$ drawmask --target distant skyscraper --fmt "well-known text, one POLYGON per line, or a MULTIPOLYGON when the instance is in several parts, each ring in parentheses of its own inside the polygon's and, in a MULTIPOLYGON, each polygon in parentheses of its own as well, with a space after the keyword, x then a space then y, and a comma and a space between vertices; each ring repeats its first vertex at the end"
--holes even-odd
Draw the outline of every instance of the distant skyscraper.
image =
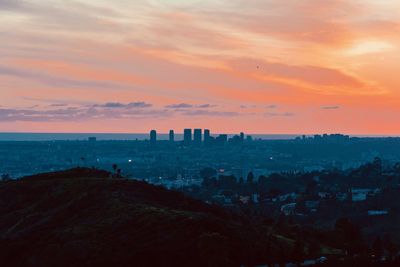
POLYGON ((204 132, 204 142, 206 145, 210 143, 210 131, 209 129, 205 129, 204 132))
POLYGON ((191 145, 192 141, 192 129, 184 129, 184 145, 188 146, 191 145))
POLYGON ((194 129, 194 144, 197 145, 201 145, 202 141, 202 129, 194 129))
POLYGON ((169 140, 172 144, 175 140, 174 135, 174 130, 170 130, 169 133, 169 140))
POLYGON ((243 132, 241 132, 240 135, 241 142, 243 143, 245 138, 244 139, 245 136, 243 132))
POLYGON ((228 140, 228 135, 224 134, 219 135, 217 138, 216 136, 216 140, 217 144, 222 145, 226 144, 228 140))
POLYGON ((157 140, 157 134, 156 130, 151 130, 150 133, 150 142, 152 145, 156 144, 157 140))

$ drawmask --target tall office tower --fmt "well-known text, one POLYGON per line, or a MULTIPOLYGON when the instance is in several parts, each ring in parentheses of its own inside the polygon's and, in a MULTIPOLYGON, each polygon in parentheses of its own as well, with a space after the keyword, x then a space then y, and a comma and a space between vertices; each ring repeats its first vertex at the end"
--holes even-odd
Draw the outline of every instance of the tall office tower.
POLYGON ((150 133, 150 144, 155 145, 157 141, 157 134, 156 130, 151 130, 150 133))
POLYGON ((245 136, 243 132, 241 132, 240 135, 240 139, 243 144, 245 137, 245 136))
POLYGON ((204 132, 204 142, 206 145, 210 144, 210 131, 209 129, 205 129, 204 132))
POLYGON ((200 146, 202 142, 202 129, 194 129, 194 144, 198 146, 200 146))
POLYGON ((216 143, 220 145, 225 145, 227 143, 228 139, 228 135, 224 134, 220 134, 220 135, 216 137, 216 143))
POLYGON ((188 146, 191 145, 192 141, 192 129, 184 129, 184 145, 188 146))
POLYGON ((175 140, 174 137, 174 130, 170 130, 169 133, 169 140, 172 144, 175 140))

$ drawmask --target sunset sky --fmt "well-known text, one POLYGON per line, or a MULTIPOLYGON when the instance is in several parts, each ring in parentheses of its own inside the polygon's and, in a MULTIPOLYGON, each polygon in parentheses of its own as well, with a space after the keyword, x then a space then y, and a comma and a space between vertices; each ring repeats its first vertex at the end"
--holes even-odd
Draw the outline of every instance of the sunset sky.
POLYGON ((210 128, 214 132, 281 133, 294 134, 331 133, 400 135, 400 0, 111 0, 0 0, 0 131, 51 132, 147 132, 153 128, 166 133, 171 127, 180 132, 183 128, 210 128))

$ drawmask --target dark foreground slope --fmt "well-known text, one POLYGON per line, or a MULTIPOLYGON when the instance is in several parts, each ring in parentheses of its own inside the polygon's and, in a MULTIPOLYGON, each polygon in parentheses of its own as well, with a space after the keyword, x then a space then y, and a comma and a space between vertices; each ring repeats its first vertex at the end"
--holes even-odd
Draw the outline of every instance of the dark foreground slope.
MULTIPOLYGON (((239 218, 227 213, 223 210, 186 197, 181 194, 141 182, 118 179, 110 179, 107 172, 85 169, 75 169, 70 171, 26 177, 20 180, 0 183, 0 259, 4 266, 172 266, 234 266, 243 263, 258 262, 257 257, 265 254, 267 249, 273 249, 270 244, 257 245, 258 234, 239 218)), ((274 241, 274 245, 284 249, 285 244, 274 241)))

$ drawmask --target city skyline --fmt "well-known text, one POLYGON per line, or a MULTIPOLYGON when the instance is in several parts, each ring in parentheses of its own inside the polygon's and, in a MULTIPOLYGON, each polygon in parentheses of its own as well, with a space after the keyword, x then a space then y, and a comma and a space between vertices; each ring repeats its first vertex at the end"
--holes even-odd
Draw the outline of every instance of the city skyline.
POLYGON ((216 132, 236 133, 245 128, 248 133, 289 134, 342 133, 354 135, 400 135, 400 79, 396 72, 400 67, 400 2, 393 0, 291 1, 259 0, 184 1, 180 0, 106 1, 79 0, 71 2, 56 0, 20 1, 0 0, 0 36, 2 44, 0 48, 0 132, 52 132, 145 133, 156 125, 160 132, 167 133, 170 128, 212 128, 216 132))

